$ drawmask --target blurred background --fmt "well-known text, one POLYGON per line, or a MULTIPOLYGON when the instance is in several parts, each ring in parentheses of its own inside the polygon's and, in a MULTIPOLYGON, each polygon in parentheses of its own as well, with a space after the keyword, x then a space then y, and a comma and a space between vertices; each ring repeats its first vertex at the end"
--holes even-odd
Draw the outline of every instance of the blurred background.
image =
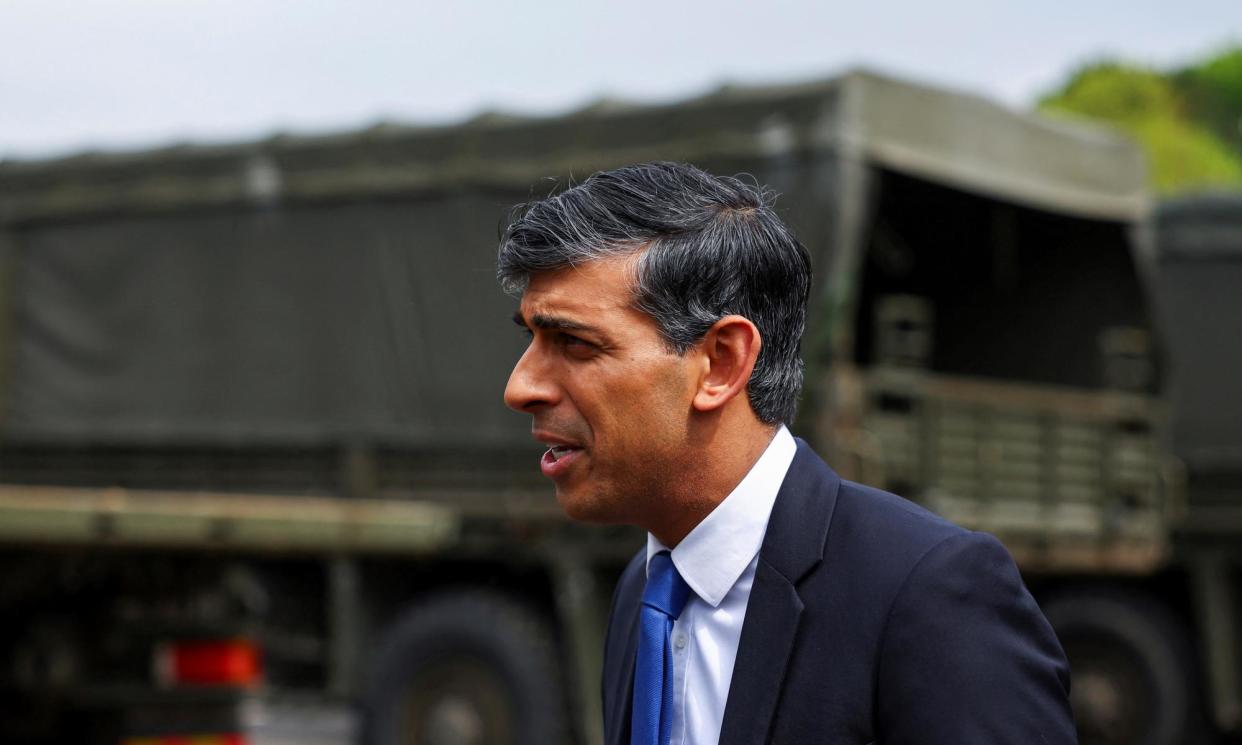
POLYGON ((794 432, 812 442, 844 476, 885 487, 1006 542, 1070 656, 1081 742, 1155 745, 1235 741, 1242 730, 1242 70, 1242 10, 1223 0, 1085 3, 1064 11, 1033 2, 858 5, 800 2, 465 3, 52 1, 0 3, 0 738, 11 743, 340 743, 439 745, 600 744, 599 655, 613 579, 643 538, 630 529, 574 525, 562 517, 538 471, 527 419, 504 409, 500 392, 525 342, 493 277, 497 235, 514 205, 555 191, 600 169, 653 159, 687 160, 719 174, 748 173, 780 194, 776 205, 813 254, 817 280, 805 348, 807 384, 794 432))

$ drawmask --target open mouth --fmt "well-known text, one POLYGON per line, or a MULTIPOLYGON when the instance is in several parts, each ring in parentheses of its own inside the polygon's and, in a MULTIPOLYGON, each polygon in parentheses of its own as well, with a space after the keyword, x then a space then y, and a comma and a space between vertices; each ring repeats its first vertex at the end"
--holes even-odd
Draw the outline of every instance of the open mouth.
POLYGON ((548 453, 553 462, 579 449, 569 446, 557 445, 549 448, 548 453))
POLYGON ((582 448, 566 445, 556 444, 550 446, 541 459, 541 469, 544 475, 553 478, 564 474, 573 462, 582 452, 582 448))

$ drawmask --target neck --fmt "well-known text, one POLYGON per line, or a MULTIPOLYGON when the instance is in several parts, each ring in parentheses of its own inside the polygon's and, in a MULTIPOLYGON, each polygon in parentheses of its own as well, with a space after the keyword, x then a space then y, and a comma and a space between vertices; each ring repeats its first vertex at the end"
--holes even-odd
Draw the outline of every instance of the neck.
POLYGON ((672 549, 721 503, 738 485, 762 455, 775 435, 778 426, 761 423, 747 411, 748 421, 732 422, 714 421, 691 429, 689 450, 694 454, 685 461, 690 464, 663 497, 658 514, 644 527, 665 545, 672 549))

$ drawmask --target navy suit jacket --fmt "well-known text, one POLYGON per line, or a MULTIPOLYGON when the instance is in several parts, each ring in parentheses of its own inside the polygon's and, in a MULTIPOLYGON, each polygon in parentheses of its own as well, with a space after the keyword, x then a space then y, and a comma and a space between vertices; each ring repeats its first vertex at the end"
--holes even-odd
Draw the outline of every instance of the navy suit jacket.
MULTIPOLYGON (((840 479, 802 440, 778 494, 760 552, 723 719, 720 745, 782 744, 987 745, 1066 745, 1077 742, 1068 701, 1069 674, 1060 644, 1023 583, 1009 554, 994 537, 960 528, 899 497, 840 479)), ((615 594, 606 638, 603 687, 606 745, 628 745, 639 607, 645 580, 644 551, 624 571, 615 594)))

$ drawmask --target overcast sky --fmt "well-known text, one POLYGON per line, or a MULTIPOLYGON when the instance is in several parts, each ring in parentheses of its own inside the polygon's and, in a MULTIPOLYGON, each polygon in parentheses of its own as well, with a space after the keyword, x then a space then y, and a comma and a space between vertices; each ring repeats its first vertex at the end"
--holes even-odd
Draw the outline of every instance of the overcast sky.
POLYGON ((1081 62, 1109 55, 1160 66, 1179 64, 1242 40, 1242 3, 1237 0, 942 0, 938 2, 661 0, 563 0, 402 2, 378 0, 0 0, 0 158, 45 156, 91 148, 133 148, 181 142, 214 142, 253 138, 279 131, 328 132, 365 126, 380 120, 431 123, 459 120, 485 109, 557 113, 606 96, 661 102, 702 93, 726 82, 779 82, 826 77, 858 65, 975 92, 1024 108, 1081 62))

